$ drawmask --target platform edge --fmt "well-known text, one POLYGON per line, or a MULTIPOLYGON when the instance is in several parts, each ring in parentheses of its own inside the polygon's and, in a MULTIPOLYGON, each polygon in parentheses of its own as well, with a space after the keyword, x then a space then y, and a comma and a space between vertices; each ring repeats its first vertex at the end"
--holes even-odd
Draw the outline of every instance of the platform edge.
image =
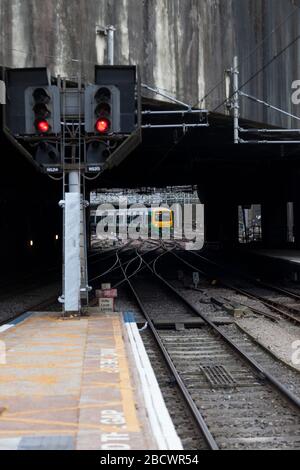
POLYGON ((130 312, 125 312, 123 315, 125 326, 128 336, 138 374, 142 387, 143 394, 151 428, 159 450, 184 450, 181 441, 176 431, 172 420, 168 411, 161 391, 145 348, 133 314, 130 312))

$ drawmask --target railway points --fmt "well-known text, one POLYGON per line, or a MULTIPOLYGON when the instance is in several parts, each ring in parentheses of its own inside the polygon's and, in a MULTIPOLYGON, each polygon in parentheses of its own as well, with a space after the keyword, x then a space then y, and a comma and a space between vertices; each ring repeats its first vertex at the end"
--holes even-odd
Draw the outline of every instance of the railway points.
MULTIPOLYGON (((166 286, 170 289, 171 287, 168 282, 164 281, 157 269, 157 265, 161 263, 161 269, 168 272, 168 276, 171 276, 166 267, 167 263, 165 259, 163 262, 164 257, 169 255, 173 251, 164 249, 163 252, 154 256, 154 259, 145 261, 146 265, 151 269, 155 276, 163 285, 160 287, 155 283, 154 294, 152 289, 147 284, 144 280, 129 281, 133 293, 143 314, 150 325, 155 339, 164 352, 165 359, 169 360, 172 359, 172 354, 170 357, 170 350, 167 349, 168 344, 165 338, 174 337, 173 349, 171 349, 173 356, 173 364, 182 361, 182 366, 176 369, 181 371, 182 377, 184 377, 184 384, 191 388, 190 389, 201 402, 200 395, 195 392, 199 390, 199 382, 196 386, 197 380, 204 379, 204 388, 206 388, 210 382, 212 388, 218 387, 217 383, 211 381, 213 376, 207 375, 205 373, 201 374, 198 367, 204 360, 203 371, 209 362, 216 363, 216 356, 213 351, 211 360, 209 354, 206 350, 197 352, 190 351, 193 339, 193 335, 198 333, 200 342, 201 335, 204 334, 205 329, 202 324, 197 331, 188 321, 186 326, 182 320, 183 315, 187 316, 186 307, 179 308, 179 312, 177 313, 178 307, 175 307, 175 302, 174 300, 176 296, 180 297, 184 304, 192 311, 195 316, 200 316, 199 307, 197 308, 187 300, 182 298, 182 294, 178 293, 178 286, 176 290, 172 287, 171 292, 171 299, 167 300, 170 296, 170 293, 166 294, 166 286), (166 328, 166 325, 161 325, 159 321, 155 321, 157 316, 166 316, 166 312, 164 306, 158 307, 157 300, 163 297, 167 303, 168 307, 172 312, 173 325, 172 329, 166 328), (176 344, 180 342, 181 335, 185 348, 182 346, 180 347, 176 344), (194 369, 192 365, 193 356, 195 356, 196 364, 194 369), (184 360, 190 361, 187 370, 184 360), (151 310, 147 310, 145 306, 147 305, 151 306, 153 304, 154 307, 150 307, 151 310), (160 293, 161 287, 163 287, 161 294, 160 293), (177 328, 179 324, 182 328, 177 328), (171 308, 170 303, 174 304, 171 308), (178 347, 178 351, 176 354, 177 348, 178 347), (171 302, 172 295, 173 298, 171 302)), ((246 340, 242 334, 239 335, 238 330, 235 331, 235 337, 241 337, 237 340, 240 346, 245 341, 247 351, 246 353, 244 344, 242 349, 230 340, 226 330, 230 331, 232 336, 231 328, 236 328, 235 322, 233 321, 227 323, 226 320, 231 317, 228 313, 224 314, 225 318, 221 324, 223 325, 218 328, 213 320, 214 316, 216 316, 216 311, 209 321, 210 316, 206 315, 201 315, 208 324, 215 329, 218 330, 218 334, 224 335, 225 343, 228 342, 234 350, 239 352, 244 359, 253 366, 259 372, 258 377, 260 377, 262 373, 266 373, 266 378, 269 376, 270 382, 276 388, 278 385, 279 396, 284 395, 286 391, 288 396, 290 396, 291 401, 292 409, 299 406, 299 399, 296 395, 292 397, 293 393, 290 395, 290 392, 297 389, 297 385, 292 385, 290 382, 290 376, 294 376, 294 380, 298 381, 297 374, 296 372, 292 373, 289 369, 280 362, 272 365, 273 370, 276 370, 276 375, 272 377, 269 375, 270 365, 273 361, 269 356, 266 369, 256 362, 257 353, 252 351, 249 355, 249 349, 251 352, 251 348, 256 348, 257 352, 258 345, 254 346, 255 340, 246 340), (285 384, 279 384, 278 381, 279 377, 283 377, 281 367, 285 371, 287 383, 285 384), (253 358, 250 357, 252 352, 253 358), (279 371, 275 369, 278 367, 279 371)), ((248 438, 247 435, 247 430, 243 432, 246 434, 235 442, 229 439, 228 448, 258 448, 268 448, 268 444, 272 448, 276 447, 278 443, 279 447, 287 445, 287 446, 291 445, 291 448, 299 446, 297 445, 298 439, 297 432, 294 438, 287 437, 286 445, 283 443, 284 439, 276 437, 276 431, 272 429, 268 431, 267 426, 262 430, 264 426, 261 425, 262 435, 260 435, 258 431, 256 437, 251 436, 251 428, 250 424, 255 417, 254 415, 248 417, 249 423, 248 438), (265 431, 266 435, 262 437, 265 431)), ((227 374, 227 385, 218 383, 222 390, 224 390, 224 394, 232 395, 232 400, 235 393, 238 395, 238 391, 241 386, 243 393, 251 385, 246 381, 243 385, 241 377, 241 370, 238 374, 241 381, 238 385, 234 385, 232 375, 231 378, 231 385, 227 374)), ((206 438, 206 443, 213 448, 218 448, 218 439, 210 439, 214 436, 205 433, 205 425, 204 428, 203 433, 206 438)), ((257 392, 262 400, 262 396, 259 387, 262 386, 259 378, 257 384, 253 378, 253 385, 254 387, 258 386, 257 392)), ((220 436, 219 438, 222 442, 222 446, 226 447, 226 432, 224 436, 220 436)), ((221 376, 217 379, 218 375, 215 376, 215 381, 220 380, 223 373, 223 380, 225 380, 225 370, 228 374, 227 366, 222 373, 221 376)), ((261 359, 263 356, 264 367, 266 363, 265 353, 262 349, 259 354, 261 359)), ((234 421, 237 430, 238 428, 238 421, 235 415, 234 421)), ((212 343, 208 341, 208 352, 212 347, 212 343)), ((243 430, 247 421, 243 418, 242 423, 243 430)), ((195 349, 197 346, 197 335, 195 338, 195 349)), ((249 378, 251 376, 250 372, 244 374, 249 378)), ((258 415, 262 419, 261 412, 257 410, 258 415)), ((222 353, 221 357, 227 354, 221 349, 222 353)), ((207 372, 209 373, 217 374, 217 371, 207 372)), ((220 418, 224 418, 223 413, 220 413, 220 418)), ((220 363, 224 364, 224 359, 222 358, 220 363)), ((182 392, 185 396, 186 389, 182 392)), ((204 404, 203 409, 207 409, 204 404)), ((270 414, 272 414, 272 409, 270 409, 270 414)), ((220 421, 218 426, 222 426, 220 421)), ((251 406, 257 406, 253 403, 251 406)), ((191 313, 189 313, 189 317, 191 317, 191 313)), ((230 366, 229 370, 233 370, 230 366)), ((295 423, 296 429, 297 427, 296 421, 295 423)), ((261 423, 264 423, 263 418, 261 423)), ((266 413, 268 416, 269 412, 266 413)))
MULTIPOLYGON (((298 430, 300 399, 298 392, 300 385, 299 370, 291 362, 288 338, 297 339, 297 324, 291 322, 286 326, 280 316, 275 314, 274 306, 267 305, 261 297, 249 294, 221 280, 225 268, 204 255, 184 250, 180 242, 158 240, 125 242, 117 248, 100 250, 97 244, 89 259, 94 271, 94 285, 110 290, 95 291, 95 298, 84 316, 62 317, 56 310, 45 313, 18 312, 15 319, 0 328, 1 339, 6 345, 7 365, 0 368, 2 411, 0 420, 2 449, 146 449, 190 449, 194 450, 221 449, 294 449, 300 446, 298 430), (115 308, 124 314, 101 313, 98 305, 101 299, 112 295, 115 299, 115 308), (273 350, 266 337, 273 332, 282 335, 281 354, 273 350), (260 309, 265 313, 265 335, 256 336, 250 328, 261 321, 260 309), (126 436, 127 442, 102 443, 102 436, 108 428, 112 436, 126 436), (117 400, 104 411, 102 407, 112 395, 117 400), (270 409, 261 409, 259 404, 269 397, 270 409), (248 300, 248 305, 241 316, 235 313, 248 300), (115 365, 119 371, 103 370, 115 365), (115 425, 106 423, 115 419, 119 422, 115 425), (194 284, 196 271, 197 275, 197 289, 194 284), (219 407, 222 411, 218 416, 215 412, 219 407), (230 430, 230 437, 226 430, 226 422, 230 430), (131 428, 133 416, 136 427, 131 428), (244 416, 238 419, 237 410, 244 416), (209 396, 214 397, 209 405, 209 396)), ((275 286, 267 286, 265 293, 278 295, 275 286)), ((281 292, 281 302, 286 302, 289 291, 281 292)), ((293 293, 293 304, 297 303, 297 294, 293 293)))

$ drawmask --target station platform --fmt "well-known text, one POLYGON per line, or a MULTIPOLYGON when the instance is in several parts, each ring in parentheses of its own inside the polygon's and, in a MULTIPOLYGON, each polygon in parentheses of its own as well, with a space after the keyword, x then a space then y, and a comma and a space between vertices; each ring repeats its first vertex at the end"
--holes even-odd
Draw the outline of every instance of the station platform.
POLYGON ((283 264, 291 265, 290 267, 300 268, 300 250, 268 249, 261 249, 259 250, 251 250, 251 253, 257 256, 263 257, 271 260, 275 260, 283 264))
POLYGON ((1 361, 0 366, 0 450, 169 450, 183 449, 167 410, 132 314, 100 314, 97 308, 91 308, 87 317, 63 319, 56 313, 35 313, 25 315, 15 322, 0 328, 1 361))

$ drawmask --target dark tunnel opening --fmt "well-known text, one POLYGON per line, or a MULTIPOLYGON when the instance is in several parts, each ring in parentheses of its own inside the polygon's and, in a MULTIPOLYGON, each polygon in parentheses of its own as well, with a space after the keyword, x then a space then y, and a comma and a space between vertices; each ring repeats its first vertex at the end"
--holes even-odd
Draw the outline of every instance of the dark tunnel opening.
POLYGON ((62 227, 62 212, 58 205, 61 196, 62 188, 61 182, 55 182, 37 171, 31 164, 6 137, 2 131, 0 137, 1 172, 0 177, 0 207, 1 212, 0 253, 1 276, 5 277, 7 272, 27 272, 39 267, 46 268, 60 265, 61 255, 62 227))

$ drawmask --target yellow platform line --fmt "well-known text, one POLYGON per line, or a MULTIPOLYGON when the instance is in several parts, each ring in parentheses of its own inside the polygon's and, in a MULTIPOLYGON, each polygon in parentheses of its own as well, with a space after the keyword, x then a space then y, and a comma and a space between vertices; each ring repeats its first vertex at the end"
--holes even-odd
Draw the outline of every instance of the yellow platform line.
MULTIPOLYGON (((58 431, 56 429, 52 430, 46 430, 40 429, 42 430, 10 430, 4 431, 0 430, 0 436, 4 436, 5 437, 8 435, 12 437, 16 437, 17 438, 21 436, 38 436, 57 435, 58 431)), ((70 429, 66 430, 60 429, 59 431, 59 435, 65 434, 69 435, 76 436, 77 432, 70 429)))
MULTIPOLYGON (((60 421, 56 421, 41 419, 13 418, 5 417, 5 416, 1 418, 0 424, 4 422, 21 424, 38 425, 43 424, 41 425, 55 426, 59 427, 62 426, 68 428, 73 428, 82 430, 82 429, 86 430, 104 432, 118 432, 123 429, 123 425, 118 427, 118 426, 105 425, 105 424, 96 425, 88 423, 68 422, 60 421)), ((130 430, 132 432, 136 432, 131 429, 126 423, 126 430, 130 430)))
MULTIPOLYGON (((29 364, 25 363, 17 364, 12 364, 0 365, 0 380, 1 378, 1 371, 4 370, 13 368, 16 369, 22 369, 20 370, 27 369, 25 370, 32 369, 63 369, 72 370, 76 369, 80 370, 81 369, 80 365, 75 364, 75 362, 73 366, 71 361, 68 366, 68 363, 58 364, 54 363, 42 364, 29 364)), ((89 373, 96 373, 96 369, 95 371, 89 373)))
MULTIPOLYGON (((58 350, 52 351, 38 351, 39 357, 40 356, 45 356, 43 355, 53 356, 62 355, 60 354, 65 353, 67 357, 82 357, 81 353, 76 352, 72 353, 72 352, 65 349, 61 350, 63 351, 58 350)), ((37 352, 37 351, 30 351, 32 352, 24 351, 8 351, 8 361, 10 355, 20 355, 24 356, 25 355, 30 357, 31 356, 35 357, 37 352)))
MULTIPOLYGON (((115 402, 107 402, 99 404, 93 404, 81 405, 70 407, 64 407, 44 408, 40 409, 23 411, 19 412, 13 413, 8 412, 7 414, 5 411, 5 416, 12 417, 26 416, 27 415, 46 412, 53 412, 76 411, 80 409, 98 409, 116 406, 120 406, 123 404, 119 401, 115 402)), ((1 417, 0 419, 0 424, 1 422, 1 417)))

